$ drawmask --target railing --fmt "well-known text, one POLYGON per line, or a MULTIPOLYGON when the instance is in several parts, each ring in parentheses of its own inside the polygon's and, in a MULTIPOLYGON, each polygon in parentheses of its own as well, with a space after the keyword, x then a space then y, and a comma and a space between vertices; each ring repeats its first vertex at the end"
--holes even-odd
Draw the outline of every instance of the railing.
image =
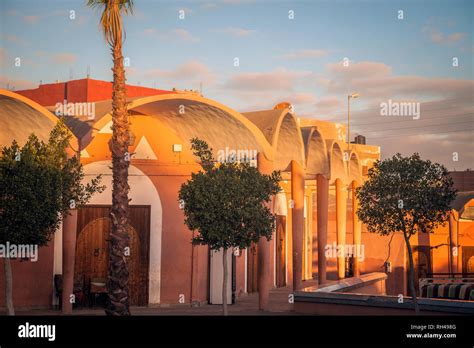
POLYGON ((422 288, 428 284, 453 283, 474 283, 474 273, 456 273, 450 272, 448 273, 427 273, 427 277, 419 279, 419 290, 420 296, 422 293, 422 288))

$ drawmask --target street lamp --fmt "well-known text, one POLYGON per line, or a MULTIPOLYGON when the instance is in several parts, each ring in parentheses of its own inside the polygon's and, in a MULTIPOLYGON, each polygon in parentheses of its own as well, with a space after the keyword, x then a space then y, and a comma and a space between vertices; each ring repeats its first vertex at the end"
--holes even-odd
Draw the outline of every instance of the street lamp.
POLYGON ((358 98, 360 94, 356 93, 351 93, 353 94, 348 95, 348 114, 347 133, 347 143, 348 151, 350 151, 350 102, 351 98, 354 99, 358 98))

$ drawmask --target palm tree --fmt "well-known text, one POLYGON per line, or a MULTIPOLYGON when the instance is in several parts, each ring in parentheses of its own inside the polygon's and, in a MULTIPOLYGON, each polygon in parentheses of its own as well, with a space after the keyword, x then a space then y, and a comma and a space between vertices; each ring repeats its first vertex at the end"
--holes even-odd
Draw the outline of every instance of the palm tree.
POLYGON ((129 306, 128 267, 125 255, 125 251, 129 244, 128 225, 129 202, 128 197, 129 188, 128 181, 128 170, 130 157, 128 153, 129 139, 129 123, 126 97, 125 74, 123 62, 122 47, 124 31, 122 23, 122 14, 133 13, 133 0, 88 0, 88 6, 103 9, 100 21, 100 27, 111 50, 113 59, 113 79, 112 112, 113 133, 110 148, 112 155, 113 189, 112 194, 111 225, 107 287, 109 299, 106 311, 106 315, 130 315, 129 306))

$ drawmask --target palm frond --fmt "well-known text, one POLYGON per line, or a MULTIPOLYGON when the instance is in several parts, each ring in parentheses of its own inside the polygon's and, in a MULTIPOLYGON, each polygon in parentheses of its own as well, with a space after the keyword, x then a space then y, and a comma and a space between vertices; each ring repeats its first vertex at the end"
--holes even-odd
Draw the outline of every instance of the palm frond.
POLYGON ((103 9, 100 21, 100 25, 106 41, 108 42, 110 46, 114 46, 117 43, 121 43, 123 30, 121 13, 128 14, 133 14, 133 0, 88 0, 87 5, 92 8, 96 8, 103 9))

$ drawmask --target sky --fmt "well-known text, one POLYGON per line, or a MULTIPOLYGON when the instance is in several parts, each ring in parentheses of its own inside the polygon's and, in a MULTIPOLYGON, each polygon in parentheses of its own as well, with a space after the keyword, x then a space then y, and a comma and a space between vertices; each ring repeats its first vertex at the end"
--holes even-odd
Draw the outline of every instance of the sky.
MULTIPOLYGON (((126 68, 127 83, 163 89, 202 89, 203 95, 241 112, 270 109, 279 102, 290 102, 298 116, 347 123, 347 94, 358 93, 360 98, 351 100, 351 135, 363 134, 367 139, 367 143, 381 146, 382 157, 387 158, 399 152, 406 156, 418 151, 423 158, 444 164, 450 170, 474 169, 474 54, 473 31, 474 1, 438 0, 385 1, 381 0, 283 1, 235 0, 183 1, 134 0, 134 14, 124 18, 126 34, 123 53, 130 65, 126 68), (385 116, 381 111, 383 103, 413 103, 419 106, 419 115, 385 116)), ((18 90, 37 87, 40 81, 47 83, 84 78, 89 70, 91 78, 110 81, 112 77, 110 52, 99 29, 100 10, 87 7, 85 0, 3 0, 0 4, 0 87, 18 90), (20 66, 15 66, 15 58, 21 58, 20 66)))

